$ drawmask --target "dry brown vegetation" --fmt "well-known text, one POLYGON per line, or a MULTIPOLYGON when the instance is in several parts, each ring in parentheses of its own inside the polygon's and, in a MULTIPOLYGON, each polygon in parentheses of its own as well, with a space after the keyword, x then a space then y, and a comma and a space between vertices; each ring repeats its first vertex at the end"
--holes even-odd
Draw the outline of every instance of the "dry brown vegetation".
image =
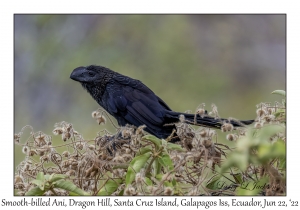
MULTIPOLYGON (((136 127, 131 126, 121 127, 116 127, 116 133, 112 134, 105 130, 101 131, 94 139, 84 139, 71 123, 61 122, 56 124, 52 134, 61 136, 61 143, 57 145, 52 145, 52 137, 40 131, 36 132, 31 126, 26 126, 18 133, 14 135, 15 143, 25 155, 25 159, 16 167, 14 188, 16 195, 285 195, 286 191, 285 124, 285 100, 281 103, 277 102, 272 105, 268 103, 262 103, 257 106, 255 123, 249 127, 235 128, 229 123, 224 123, 221 130, 228 133, 225 139, 235 142, 235 147, 231 147, 219 141, 217 131, 209 128, 189 126, 185 121, 184 117, 180 116, 180 121, 176 123, 177 133, 181 140, 178 144, 169 143, 170 138, 165 140, 161 140, 144 132, 144 126, 136 127), (30 129, 30 136, 26 139, 22 135, 25 129, 30 129)), ((99 124, 105 124, 109 118, 104 111, 99 109, 91 114, 99 124)), ((216 106, 213 104, 210 116, 219 117, 216 106)), ((203 115, 204 105, 202 104, 196 110, 196 114, 203 115)))

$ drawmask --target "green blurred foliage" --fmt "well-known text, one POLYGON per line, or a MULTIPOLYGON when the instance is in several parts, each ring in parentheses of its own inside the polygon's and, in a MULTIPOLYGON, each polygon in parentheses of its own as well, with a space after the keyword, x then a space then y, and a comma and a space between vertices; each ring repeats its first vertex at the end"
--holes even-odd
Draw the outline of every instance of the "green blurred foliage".
MULTIPOLYGON (((103 65, 124 74, 142 81, 164 100, 176 111, 194 110, 201 103, 206 103, 206 107, 209 111, 211 103, 215 103, 219 109, 220 117, 233 117, 241 119, 251 119, 255 117, 252 111, 256 104, 268 100, 272 101, 277 100, 276 96, 269 96, 269 92, 276 89, 285 89, 286 45, 286 15, 14 15, 14 105, 14 121, 15 133, 19 132, 24 125, 31 124, 36 131, 41 130, 47 134, 51 134, 54 123, 62 121, 72 122, 74 126, 86 139, 91 138, 99 131, 107 127, 113 133, 113 126, 98 126, 91 116, 91 112, 100 106, 81 88, 79 84, 69 79, 70 74, 75 67, 93 64, 103 65)), ((16 147, 16 164, 23 158, 16 147)), ((61 141, 55 137, 53 141, 61 141)))
POLYGON ((270 139, 276 134, 281 132, 285 134, 285 126, 281 125, 267 125, 259 130, 249 129, 244 137, 238 140, 236 146, 236 150, 229 155, 225 163, 222 167, 222 172, 227 171, 230 167, 235 166, 243 171, 245 171, 250 164, 264 165, 269 163, 273 159, 277 158, 282 160, 284 158, 285 163, 286 152, 286 148, 285 143, 281 138, 274 142, 271 142, 270 139), (255 153, 252 151, 258 151, 255 153))

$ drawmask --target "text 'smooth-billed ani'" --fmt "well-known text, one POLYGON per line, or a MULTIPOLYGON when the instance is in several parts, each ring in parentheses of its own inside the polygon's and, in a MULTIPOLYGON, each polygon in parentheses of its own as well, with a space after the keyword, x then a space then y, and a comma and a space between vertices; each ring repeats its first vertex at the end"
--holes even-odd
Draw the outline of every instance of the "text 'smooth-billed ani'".
MULTIPOLYGON (((178 123, 180 115, 184 115, 187 123, 194 124, 195 115, 193 114, 182 113, 174 111, 160 98, 156 94, 140 81, 123 75, 101 66, 90 65, 86 67, 79 67, 73 70, 70 76, 70 78, 81 83, 81 84, 91 95, 98 103, 102 107, 115 118, 120 126, 124 126, 127 124, 138 126, 144 125, 146 126, 145 130, 151 134, 159 138, 166 138, 170 136, 175 126, 163 126, 167 124, 178 123)), ((201 116, 197 115, 196 117, 197 125, 201 125, 206 127, 221 128, 224 121, 229 122, 225 119, 218 119, 208 116, 201 116)), ((242 121, 238 122, 231 119, 230 123, 235 126, 240 126, 243 124, 251 124, 254 120, 242 121)))

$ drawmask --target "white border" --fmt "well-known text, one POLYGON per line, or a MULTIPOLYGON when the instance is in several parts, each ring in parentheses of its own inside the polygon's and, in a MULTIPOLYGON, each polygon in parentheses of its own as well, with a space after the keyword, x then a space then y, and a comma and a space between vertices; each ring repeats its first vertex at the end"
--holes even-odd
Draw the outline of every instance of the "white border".
MULTIPOLYGON (((1 188, 0 193, 0 208, 4 209, 1 205, 3 199, 20 201, 21 197, 13 197, 13 190, 12 186, 13 182, 13 111, 13 14, 16 13, 165 13, 176 13, 178 14, 187 13, 278 13, 287 14, 287 103, 288 107, 287 116, 287 142, 288 167, 287 178, 287 197, 273 197, 270 199, 276 201, 285 200, 287 203, 289 199, 300 201, 299 194, 300 180, 297 179, 300 173, 299 158, 299 135, 296 134, 299 125, 298 123, 300 102, 299 95, 300 90, 299 85, 299 62, 300 37, 299 28, 300 17, 297 3, 278 1, 260 1, 256 0, 248 1, 174 1, 164 1, 152 0, 150 4, 145 1, 83 1, 78 3, 77 1, 35 1, 29 0, 27 1, 3 1, 1 5, 1 16, 0 20, 1 30, 0 42, 1 50, 1 80, 0 84, 1 96, 1 129, 4 133, 1 137, 1 157, 0 184, 1 188)), ((220 198, 202 197, 196 199, 207 200, 217 200, 220 198)), ((98 198, 84 197, 76 197, 81 200, 89 200, 98 198)), ((249 197, 238 197, 239 200, 247 200, 252 199, 249 197)), ((157 197, 143 197, 144 200, 152 200, 157 197)), ((226 197, 221 199, 231 202, 231 198, 226 197)), ((257 200, 263 200, 264 198, 258 196, 257 200)), ((59 209, 67 209, 64 207, 55 207, 59 209)), ((30 209, 35 207, 23 207, 30 209)), ((140 207, 134 207, 133 209, 142 208, 140 207)), ((128 209, 133 207, 122 207, 128 209)), ((154 207, 157 208, 166 208, 164 207, 154 207)), ((65 199, 61 197, 57 199, 65 199)))

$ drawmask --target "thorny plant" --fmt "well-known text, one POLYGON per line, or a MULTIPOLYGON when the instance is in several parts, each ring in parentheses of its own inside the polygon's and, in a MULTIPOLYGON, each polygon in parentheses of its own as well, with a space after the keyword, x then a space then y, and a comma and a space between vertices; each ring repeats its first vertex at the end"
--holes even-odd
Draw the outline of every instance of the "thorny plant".
MULTIPOLYGON (((269 195, 285 195, 285 129, 273 130, 269 133, 262 130, 271 126, 280 126, 285 128, 285 102, 281 103, 277 102, 273 105, 266 103, 260 103, 257 107, 257 117, 253 128, 234 128, 229 122, 224 122, 221 128, 221 132, 229 132, 226 136, 227 140, 235 142, 236 148, 231 148, 225 143, 218 142, 218 131, 208 128, 195 128, 185 122, 184 116, 180 116, 180 121, 175 124, 180 141, 177 145, 168 142, 172 136, 165 140, 161 140, 144 132, 145 126, 135 127, 131 126, 119 127, 115 126, 117 131, 114 135, 105 130, 99 132, 95 138, 90 140, 84 139, 80 133, 76 131, 71 123, 64 122, 56 123, 52 134, 61 136, 63 143, 59 145, 53 145, 51 136, 40 131, 35 133, 31 126, 26 126, 18 133, 14 135, 15 144, 22 147, 22 151, 25 155, 25 159, 16 167, 14 187, 17 195, 130 195, 249 195, 244 183, 260 183, 265 186, 258 191, 251 191, 251 193, 269 195), (21 138, 25 128, 30 130, 30 136, 21 144, 21 138), (45 185, 35 180, 44 175, 49 178, 45 185), (54 179, 53 174, 61 177, 54 179), (70 183, 69 188, 65 182, 70 183), (58 149, 64 149, 60 153, 58 149)), ((100 125, 107 122, 106 117, 112 122, 104 110, 99 109, 91 114, 100 125)), ((194 113, 203 116, 207 114, 204 108, 205 104, 201 104, 194 113)), ((219 117, 216 105, 212 105, 210 116, 219 117)))

